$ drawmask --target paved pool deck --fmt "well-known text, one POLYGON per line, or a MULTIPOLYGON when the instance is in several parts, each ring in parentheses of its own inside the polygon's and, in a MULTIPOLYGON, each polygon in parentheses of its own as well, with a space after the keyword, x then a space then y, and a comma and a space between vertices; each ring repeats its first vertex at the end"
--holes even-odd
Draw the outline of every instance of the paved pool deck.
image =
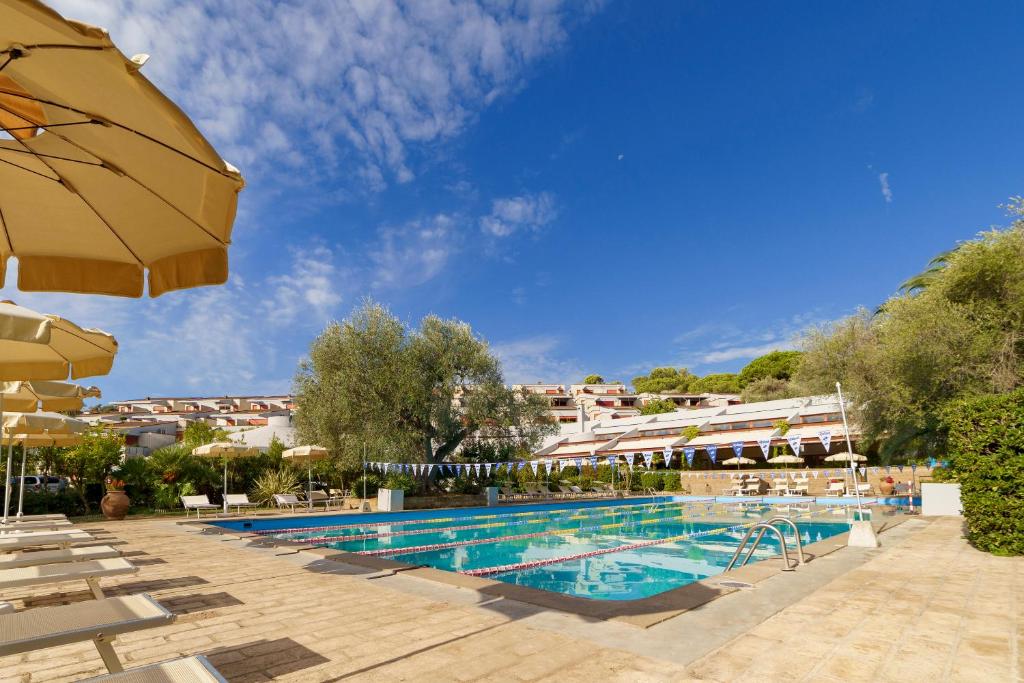
MULTIPOLYGON (((179 617, 173 625, 120 637, 114 646, 127 665, 140 665, 188 654, 205 654, 229 681, 682 681, 1020 681, 1022 672, 1024 587, 1024 558, 998 558, 971 549, 962 538, 959 520, 916 518, 885 533, 879 550, 847 549, 827 555, 796 572, 780 574, 646 629, 629 624, 589 619, 396 572, 360 568, 281 548, 260 548, 236 537, 208 535, 166 519, 82 525, 103 540, 115 543, 140 569, 138 576, 102 582, 109 595, 148 592, 179 617)), ((105 672, 92 644, 80 644, 0 659, 0 683, 75 680, 105 672)), ((88 599, 84 585, 65 584, 63 594, 28 588, 0 592, 19 608, 88 599)))

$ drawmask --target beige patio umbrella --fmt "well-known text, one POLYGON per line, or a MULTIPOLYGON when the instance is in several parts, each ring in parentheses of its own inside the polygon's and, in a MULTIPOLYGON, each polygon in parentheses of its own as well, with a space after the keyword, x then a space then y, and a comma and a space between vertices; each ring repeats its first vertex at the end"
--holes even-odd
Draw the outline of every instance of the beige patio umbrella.
POLYGON ((215 442, 199 446, 193 449, 192 454, 201 457, 224 459, 223 482, 223 510, 226 515, 228 507, 226 499, 227 493, 227 468, 229 459, 256 454, 260 449, 229 441, 215 442))
POLYGON ((806 461, 801 457, 790 454, 783 454, 774 457, 767 460, 768 463, 773 464, 784 464, 788 470, 788 464, 802 464, 806 461))
POLYGON ((328 458, 330 453, 327 449, 321 446, 311 445, 292 447, 282 452, 282 457, 299 462, 306 462, 308 470, 308 493, 307 497, 308 507, 312 509, 312 480, 311 467, 313 462, 323 460, 328 458))
POLYGON ((94 386, 82 386, 67 382, 47 381, 0 381, 0 396, 3 402, 4 409, 19 412, 33 412, 39 409, 50 411, 64 411, 81 409, 86 398, 97 398, 101 396, 100 390, 94 386))
POLYGON ((0 339, 17 342, 38 343, 49 343, 50 333, 51 322, 47 317, 29 309, 15 305, 5 300, 4 305, 0 306, 0 339))
MULTIPOLYGON (((45 320, 36 339, 27 341, 19 337, 0 336, 0 380, 66 380, 69 376, 73 379, 109 374, 119 346, 113 336, 100 330, 82 328, 72 322, 54 315, 36 314, 45 320)), ((24 312, 32 312, 9 301, 0 301, 0 319, 22 316, 24 312)))
POLYGON ((0 231, 0 286, 9 256, 18 258, 18 287, 26 291, 61 291, 141 297, 146 269, 149 273, 148 287, 151 297, 173 290, 226 282, 228 275, 227 251, 243 177, 223 160, 184 113, 139 72, 148 55, 128 58, 117 49, 104 29, 66 19, 37 0, 0 0, 0 127, 14 139, 0 139, 0 212, 5 229, 0 231))
MULTIPOLYGON (((0 436, 7 446, 7 466, 5 472, 6 480, 4 499, 4 509, 1 524, 8 524, 12 483, 11 471, 13 464, 13 446, 15 442, 24 443, 24 439, 36 435, 41 441, 43 435, 47 436, 68 437, 82 434, 88 427, 88 423, 59 413, 45 412, 36 413, 6 413, 0 419, 0 436), (17 441, 15 435, 22 436, 22 441, 17 441)), ((26 458, 25 450, 23 448, 21 467, 21 491, 18 501, 23 499, 26 458)), ((19 517, 22 504, 19 502, 19 517)))

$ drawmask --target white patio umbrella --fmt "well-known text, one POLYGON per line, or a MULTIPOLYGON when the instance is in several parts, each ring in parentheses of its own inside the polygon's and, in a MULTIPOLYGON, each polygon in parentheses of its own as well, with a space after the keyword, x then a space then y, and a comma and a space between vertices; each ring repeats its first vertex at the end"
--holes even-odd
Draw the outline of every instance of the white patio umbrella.
POLYGON ((866 462, 867 458, 864 456, 859 454, 847 452, 842 452, 825 457, 824 460, 828 462, 842 462, 846 463, 855 462, 866 462))
POLYGON ((773 464, 783 464, 788 466, 788 464, 802 464, 805 462, 803 458, 792 454, 783 454, 774 457, 767 460, 768 463, 773 464))
POLYGON ((226 515, 228 508, 226 499, 227 493, 227 468, 229 459, 258 453, 259 449, 234 442, 229 441, 225 442, 215 442, 199 446, 193 449, 192 454, 199 457, 216 458, 222 457, 224 461, 223 478, 223 510, 226 515))
POLYGON ((282 457, 291 460, 298 462, 306 462, 308 469, 308 493, 307 497, 308 507, 312 509, 312 482, 311 467, 313 462, 323 460, 329 457, 330 453, 327 449, 321 446, 311 445, 299 446, 288 449, 282 452, 282 457))
MULTIPOLYGON (((0 437, 7 443, 8 449, 4 503, 4 510, 1 524, 8 524, 11 493, 11 476, 14 435, 75 435, 83 433, 88 427, 88 423, 57 413, 39 412, 37 413, 5 413, 0 420, 0 437)), ((19 500, 23 500, 26 459, 26 450, 23 449, 21 468, 21 482, 19 500)), ((21 506, 19 502, 19 517, 21 513, 21 506)))
POLYGON ((745 457, 737 457, 733 457, 728 459, 721 462, 722 466, 729 466, 736 465, 738 470, 741 465, 752 465, 757 463, 753 460, 745 457))
POLYGON ((68 20, 38 0, 0 1, 0 129, 9 134, 0 140, 0 209, 7 239, 0 239, 0 286, 8 257, 18 257, 18 287, 25 291, 57 291, 141 297, 147 268, 151 297, 173 290, 226 282, 228 275, 227 251, 239 193, 244 184, 240 172, 222 159, 184 113, 139 72, 149 55, 124 56, 104 29, 68 20))

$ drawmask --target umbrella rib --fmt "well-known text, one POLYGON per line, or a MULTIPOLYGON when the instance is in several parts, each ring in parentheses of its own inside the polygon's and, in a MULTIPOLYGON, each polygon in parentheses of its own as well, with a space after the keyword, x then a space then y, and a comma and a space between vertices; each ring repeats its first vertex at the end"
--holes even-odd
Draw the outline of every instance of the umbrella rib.
POLYGON ((2 230, 8 249, 8 255, 13 254, 14 250, 13 246, 3 213, 2 207, 0 207, 0 230, 2 230))
POLYGON ((223 170, 217 168, 191 155, 147 134, 115 121, 102 117, 96 117, 85 111, 57 102, 36 97, 22 93, 13 92, 0 88, 0 93, 39 103, 73 112, 81 115, 101 119, 103 123, 114 126, 165 148, 174 153, 179 155, 220 175, 234 179, 233 175, 223 170))
MULTIPOLYGON (((72 189, 73 186, 65 182, 60 173, 50 164, 40 157, 22 141, 15 138, 15 141, 24 148, 57 176, 57 182, 64 186, 65 188, 80 199, 89 209, 107 228, 138 263, 140 266, 145 267, 144 261, 136 254, 122 237, 94 206, 80 193, 72 189)), ((64 139, 58 133, 53 134, 64 139)), ((9 163, 0 158, 0 162, 9 163)), ((24 168, 14 164, 10 164, 20 168, 24 168)), ((48 177, 41 174, 36 173, 42 177, 48 177)))
MULTIPOLYGON (((98 163, 76 160, 68 158, 38 153, 28 147, 20 141, 25 150, 18 150, 11 148, 0 148, 2 150, 13 152, 30 154, 40 160, 47 158, 92 166, 102 167, 111 170, 109 166, 103 162, 101 157, 78 143, 57 132, 50 131, 52 135, 82 152, 100 160, 98 163)), ((122 170, 121 173, 127 178, 149 193, 197 227, 222 246, 229 244, 167 199, 131 174, 122 170)), ((79 125, 85 123, 101 123, 93 119, 89 121, 77 122, 73 124, 54 124, 57 125, 79 125)), ((0 104, 0 109, 15 114, 15 113, 0 104)), ((47 165, 52 170, 57 173, 51 166, 47 165)))
MULTIPOLYGON (((57 183, 61 183, 61 178, 54 178, 12 162, 4 159, 0 158, 0 163, 6 164, 15 168, 57 183)), ((31 151, 29 154, 33 154, 35 156, 31 151)))

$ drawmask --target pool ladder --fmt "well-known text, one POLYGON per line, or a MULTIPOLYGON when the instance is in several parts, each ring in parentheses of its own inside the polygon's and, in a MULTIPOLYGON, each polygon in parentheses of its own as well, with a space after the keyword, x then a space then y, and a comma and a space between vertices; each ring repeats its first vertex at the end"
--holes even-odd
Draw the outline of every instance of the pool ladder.
POLYGON ((775 533, 780 543, 784 565, 783 571, 794 571, 796 567, 805 564, 805 560, 799 531, 796 524, 790 519, 782 516, 776 516, 758 523, 750 528, 740 543, 725 570, 729 571, 735 566, 740 556, 754 533, 758 532, 752 543, 746 556, 739 566, 745 566, 750 560, 753 554, 766 532, 771 531, 775 533), (798 559, 796 564, 791 564, 785 537, 783 533, 775 524, 784 523, 793 529, 798 559))

